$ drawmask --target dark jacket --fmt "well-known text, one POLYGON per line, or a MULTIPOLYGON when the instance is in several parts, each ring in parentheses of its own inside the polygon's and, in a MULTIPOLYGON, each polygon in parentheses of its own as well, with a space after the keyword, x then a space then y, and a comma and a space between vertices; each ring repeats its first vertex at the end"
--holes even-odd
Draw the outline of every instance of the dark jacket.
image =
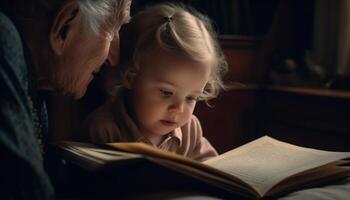
POLYGON ((47 131, 47 116, 46 109, 40 96, 36 94, 35 81, 35 75, 30 62, 28 52, 22 39, 13 22, 2 12, 0 12, 0 199, 53 199, 53 188, 43 166, 43 157, 37 135, 45 135, 47 131))

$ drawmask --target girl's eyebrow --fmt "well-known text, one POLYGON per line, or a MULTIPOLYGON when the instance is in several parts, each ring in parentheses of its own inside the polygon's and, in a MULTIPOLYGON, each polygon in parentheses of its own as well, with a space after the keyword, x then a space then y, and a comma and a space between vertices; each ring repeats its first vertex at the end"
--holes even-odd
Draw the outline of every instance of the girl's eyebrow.
POLYGON ((177 87, 177 85, 171 82, 165 80, 161 80, 157 79, 156 82, 159 84, 169 85, 173 87, 177 87))
MULTIPOLYGON (((157 83, 160 84, 168 85, 172 87, 177 87, 177 85, 171 82, 167 81, 160 80, 156 80, 157 83)), ((190 92, 197 95, 201 95, 203 94, 203 90, 196 90, 194 91, 190 92)))

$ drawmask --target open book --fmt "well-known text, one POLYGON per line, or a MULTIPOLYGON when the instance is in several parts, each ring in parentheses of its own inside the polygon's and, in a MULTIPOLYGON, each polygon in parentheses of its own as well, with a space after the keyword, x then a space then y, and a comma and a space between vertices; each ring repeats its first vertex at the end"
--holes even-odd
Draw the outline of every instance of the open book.
POLYGON ((279 141, 268 136, 265 136, 202 163, 187 158, 176 154, 162 151, 145 144, 139 143, 110 143, 102 145, 96 145, 83 143, 69 142, 63 142, 58 145, 59 154, 69 162, 73 163, 89 171, 102 171, 107 168, 113 170, 113 166, 124 165, 128 165, 128 162, 134 162, 138 160, 146 160, 156 165, 170 169, 176 173, 180 173, 194 179, 233 194, 239 194, 253 199, 257 199, 268 196, 276 196, 287 193, 294 190, 326 183, 333 180, 344 178, 350 176, 350 168, 346 165, 350 162, 345 159, 350 159, 350 152, 336 152, 324 151, 301 147, 279 141))

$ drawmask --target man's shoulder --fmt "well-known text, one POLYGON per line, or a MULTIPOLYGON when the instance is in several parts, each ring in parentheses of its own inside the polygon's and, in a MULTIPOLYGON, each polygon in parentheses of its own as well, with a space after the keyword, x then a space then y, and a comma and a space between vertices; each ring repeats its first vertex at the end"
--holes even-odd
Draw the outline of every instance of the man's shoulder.
POLYGON ((25 89, 27 88, 27 66, 23 50, 23 44, 20 35, 11 19, 7 17, 4 13, 0 12, 0 71, 0 75, 4 80, 13 81, 19 81, 21 86, 25 89))
MULTIPOLYGON (((21 44, 21 39, 17 29, 15 25, 11 19, 6 15, 4 13, 0 11, 0 40, 1 50, 3 51, 8 49, 12 49, 17 47, 22 49, 22 46, 12 46, 15 44, 21 44)), ((3 53, 7 53, 5 52, 0 52, 3 53)))

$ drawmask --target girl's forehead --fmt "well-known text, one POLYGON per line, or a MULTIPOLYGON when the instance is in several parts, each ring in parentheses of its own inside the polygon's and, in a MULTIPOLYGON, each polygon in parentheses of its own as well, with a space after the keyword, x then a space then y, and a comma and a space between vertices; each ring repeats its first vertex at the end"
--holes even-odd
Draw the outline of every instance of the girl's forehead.
POLYGON ((141 78, 149 81, 161 83, 167 83, 176 87, 185 87, 192 88, 192 86, 197 90, 202 90, 205 85, 208 81, 210 76, 210 66, 208 66, 203 63, 195 62, 191 60, 187 59, 182 59, 174 57, 172 58, 162 59, 158 59, 146 66, 144 66, 144 71, 140 74, 141 78))
POLYGON ((184 56, 173 54, 157 54, 159 55, 150 56, 147 60, 147 61, 140 67, 146 71, 151 71, 155 73, 159 73, 160 74, 168 72, 175 73, 179 73, 183 72, 188 73, 192 73, 190 72, 197 73, 206 72, 211 70, 210 64, 206 62, 201 62, 192 60, 184 56))
POLYGON ((181 81, 190 82, 194 81, 198 82, 207 82, 211 73, 212 67, 211 62, 203 62, 195 61, 187 56, 179 53, 173 52, 169 52, 158 47, 151 51, 144 53, 142 61, 139 66, 140 68, 140 76, 149 76, 147 77, 142 77, 151 80, 158 79, 167 80, 181 81), (187 81, 187 78, 191 79, 191 77, 196 77, 196 79, 193 78, 193 80, 187 81))

